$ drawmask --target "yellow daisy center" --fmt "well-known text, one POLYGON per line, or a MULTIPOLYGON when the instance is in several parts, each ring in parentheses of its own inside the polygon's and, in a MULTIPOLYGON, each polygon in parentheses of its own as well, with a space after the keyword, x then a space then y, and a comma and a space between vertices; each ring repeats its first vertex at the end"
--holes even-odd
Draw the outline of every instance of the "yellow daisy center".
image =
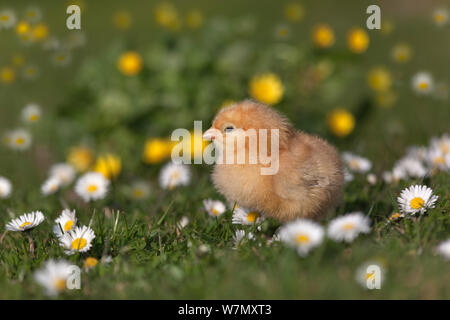
POLYGON ((445 162, 445 161, 444 157, 440 156, 439 156, 435 158, 434 157, 433 162, 436 164, 444 164, 445 162))
POLYGON ((347 231, 351 230, 355 228, 355 224, 353 223, 347 223, 343 225, 342 228, 342 229, 347 231))
POLYGON ((29 225, 31 225, 31 222, 25 222, 21 224, 20 227, 21 228, 23 228, 29 225))
POLYGON ((309 240, 310 240, 308 236, 303 234, 299 234, 301 235, 297 235, 295 239, 297 243, 301 244, 305 244, 309 242, 309 240))
POLYGON ((54 286, 58 291, 61 291, 65 289, 66 287, 66 281, 64 279, 60 278, 56 280, 55 279, 54 286))
POLYGON ((64 231, 68 231, 72 229, 72 227, 74 224, 75 223, 71 220, 70 220, 66 222, 64 226, 64 231))
POLYGON ((24 144, 25 140, 24 138, 17 138, 16 140, 16 144, 20 145, 24 144))
POLYGON ((250 222, 254 223, 259 216, 259 213, 255 212, 251 212, 247 214, 247 220, 250 222))
POLYGON ((84 267, 86 268, 90 268, 94 267, 98 264, 98 260, 97 259, 92 257, 88 257, 88 259, 87 257, 84 263, 84 267))
POLYGON ((420 89, 427 89, 428 87, 428 83, 424 82, 420 82, 418 86, 420 89))
POLYGON ((0 18, 0 20, 5 22, 8 21, 9 21, 9 16, 5 15, 2 15, 0 18))
POLYGON ((135 189, 133 192, 134 197, 138 198, 142 198, 143 196, 143 191, 139 189, 135 189))
POLYGON ((349 163, 349 167, 353 169, 360 169, 360 165, 358 160, 353 159, 353 161, 352 159, 349 163))
POLYGON ((29 119, 31 121, 37 121, 39 118, 40 117, 36 114, 34 114, 30 116, 29 119))
POLYGON ((97 191, 98 187, 95 185, 92 184, 87 187, 87 191, 90 193, 92 193, 96 191, 97 191))
POLYGON ((72 248, 76 250, 79 250, 85 247, 87 243, 87 240, 83 238, 76 238, 72 243, 72 248))
POLYGON ((413 198, 410 202, 411 207, 414 209, 418 209, 422 208, 424 204, 424 200, 423 199, 419 197, 414 197, 416 198, 413 198))
POLYGON ((213 208, 212 211, 213 214, 217 216, 219 215, 219 211, 217 209, 213 208))
POLYGON ((434 18, 436 22, 443 22, 445 19, 444 15, 439 13, 435 14, 434 18))

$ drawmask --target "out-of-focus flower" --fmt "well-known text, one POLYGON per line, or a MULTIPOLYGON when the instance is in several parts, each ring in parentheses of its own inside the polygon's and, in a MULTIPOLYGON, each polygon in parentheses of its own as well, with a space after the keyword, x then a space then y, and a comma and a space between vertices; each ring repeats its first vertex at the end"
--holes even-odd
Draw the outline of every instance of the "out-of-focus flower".
POLYGON ((40 41, 45 40, 48 36, 49 32, 48 27, 47 25, 43 23, 39 23, 32 27, 31 32, 33 41, 40 41))
POLYGON ((393 31, 395 27, 395 26, 392 20, 385 18, 383 18, 381 24, 381 32, 386 35, 390 35, 393 31))
POLYGON ((257 75, 252 78, 249 84, 249 93, 251 97, 264 103, 272 105, 278 103, 282 99, 284 91, 284 87, 280 79, 276 74, 270 73, 264 73, 266 74, 257 75))
POLYGON ((399 63, 403 63, 408 62, 411 58, 412 52, 411 48, 408 44, 404 43, 400 43, 393 47, 392 52, 392 57, 395 61, 399 63))
POLYGON ((62 66, 60 67, 66 66, 70 63, 71 59, 71 55, 69 51, 64 50, 60 50, 62 51, 55 52, 52 57, 52 62, 57 66, 62 66))
POLYGON ((0 11, 0 29, 9 29, 15 26, 16 22, 16 17, 15 12, 9 9, 5 9, 0 11))
POLYGON ((375 97, 375 101, 378 106, 385 108, 389 108, 393 107, 397 100, 397 94, 391 90, 387 91, 378 92, 375 97))
POLYGON ((367 78, 368 84, 371 89, 377 92, 384 92, 390 90, 392 84, 392 80, 390 72, 384 67, 376 67, 372 69, 368 72, 367 78))
POLYGON ((154 13, 154 17, 157 24, 163 27, 173 31, 180 29, 181 25, 181 20, 178 12, 176 8, 172 4, 167 2, 163 2, 158 5, 155 9, 154 13))
POLYGON ((200 133, 195 133, 194 131, 190 131, 190 140, 183 140, 182 144, 183 150, 190 150, 190 155, 192 159, 202 159, 204 150, 209 143, 208 141, 204 140, 202 134, 200 133))
POLYGON ((328 113, 327 118, 327 124, 330 131, 335 135, 339 137, 344 137, 350 134, 353 130, 355 125, 355 121, 354 117, 350 112, 346 110, 341 108, 337 108, 328 113))
POLYGON ((101 174, 97 172, 88 172, 79 178, 75 186, 75 192, 86 202, 93 200, 97 200, 102 199, 106 196, 110 182, 101 174))
POLYGON ((218 200, 206 199, 207 200, 203 200, 203 205, 208 214, 213 217, 217 217, 221 215, 226 211, 226 207, 224 203, 218 200))
POLYGON ((38 7, 34 6, 29 6, 31 7, 26 8, 24 14, 25 19, 29 22, 32 23, 36 23, 40 21, 42 17, 42 13, 40 9, 38 7))
POLYGON ((36 211, 29 213, 12 220, 7 224, 6 225, 6 229, 10 231, 25 231, 36 227, 43 222, 44 218, 45 220, 43 213, 40 211, 36 211))
POLYGON ((49 176, 51 177, 55 177, 59 179, 62 186, 66 186, 72 183, 75 178, 76 173, 75 169, 72 165, 65 163, 59 163, 52 166, 49 171, 49 176))
POLYGON ((284 9, 284 14, 286 19, 291 22, 298 22, 302 20, 304 16, 304 9, 299 3, 293 2, 288 4, 287 4, 284 9))
POLYGON ((417 93, 422 94, 426 94, 430 93, 433 89, 433 79, 430 73, 426 72, 419 72, 413 76, 411 83, 412 83, 413 88, 417 93))
POLYGON ((95 267, 98 264, 99 260, 93 257, 87 257, 84 261, 83 266, 86 271, 87 271, 95 267))
POLYGON ((189 224, 189 218, 185 216, 184 216, 178 221, 177 226, 180 230, 181 229, 185 227, 189 224))
POLYGON ((437 200, 439 196, 433 195, 433 190, 424 185, 414 185, 410 187, 403 190, 400 195, 397 199, 398 204, 402 213, 408 213, 412 215, 419 213, 423 214, 430 208, 434 208, 437 200))
POLYGON ((448 240, 442 242, 437 246, 436 250, 438 254, 439 254, 447 260, 450 260, 450 239, 446 239, 448 240))
POLYGON ((22 73, 24 78, 28 80, 32 80, 38 77, 39 71, 37 67, 33 65, 28 65, 24 67, 23 68, 22 73))
POLYGON ((16 77, 16 73, 14 69, 11 67, 7 66, 0 69, 0 76, 2 83, 7 84, 9 84, 15 81, 16 77))
POLYGON ((20 36, 29 33, 30 29, 30 24, 28 22, 24 21, 19 21, 16 26, 15 29, 16 33, 20 36))
POLYGON ((45 196, 50 195, 55 193, 59 190, 61 185, 61 181, 56 177, 52 176, 53 177, 50 177, 42 184, 41 189, 41 193, 45 196))
POLYGON ((277 25, 275 29, 275 37, 278 39, 284 39, 288 38, 290 34, 290 30, 289 26, 285 25, 277 25))
POLYGON ((67 162, 73 166, 77 171, 82 172, 88 170, 91 165, 92 165, 94 157, 91 149, 87 147, 81 146, 75 146, 77 147, 72 147, 69 151, 67 159, 67 162))
POLYGON ((16 67, 21 67, 25 63, 25 59, 23 55, 19 53, 13 55, 11 61, 12 59, 12 64, 16 67))
POLYGON ((23 121, 30 123, 34 123, 40 120, 41 114, 41 109, 39 105, 32 103, 27 105, 26 105, 24 109, 22 110, 21 115, 23 121))
POLYGON ((62 259, 57 261, 51 259, 51 260, 46 261, 44 267, 39 269, 34 273, 34 277, 35 281, 43 287, 45 291, 48 296, 55 296, 67 288, 67 280, 71 274, 71 264, 65 260, 62 259))
POLYGON ((134 76, 138 74, 142 69, 142 64, 143 66, 141 55, 138 53, 134 51, 130 51, 123 53, 119 58, 117 62, 117 67, 119 71, 123 74, 127 76, 134 76))
POLYGON ((58 237, 62 236, 64 233, 69 231, 75 228, 77 221, 76 214, 75 210, 72 211, 68 209, 64 209, 61 213, 60 215, 55 221, 56 224, 54 225, 53 230, 54 234, 58 237))
POLYGON ((77 252, 85 252, 89 251, 92 246, 92 242, 95 237, 95 233, 91 228, 86 226, 76 227, 73 229, 66 232, 59 238, 60 244, 65 250, 66 248, 65 254, 71 255, 77 252))
POLYGON ((370 233, 370 219, 365 215, 361 212, 353 212, 336 218, 331 221, 328 227, 328 237, 336 241, 344 241, 349 243, 353 241, 360 233, 370 233))
POLYGON ((328 48, 334 45, 335 41, 334 31, 333 30, 329 25, 325 24, 319 24, 313 28, 312 36, 313 42, 317 47, 322 48, 328 48))
POLYGON ((365 173, 367 172, 371 169, 372 165, 371 161, 367 159, 351 153, 349 152, 343 152, 342 154, 342 158, 344 162, 348 169, 349 169, 353 172, 361 173, 365 173))
POLYGON ((15 150, 23 151, 28 149, 31 145, 32 141, 32 137, 30 133, 27 130, 23 129, 15 129, 7 134, 8 146, 15 150))
POLYGON ((131 14, 127 11, 122 10, 117 12, 116 12, 113 17, 113 21, 116 28, 120 30, 126 30, 130 28, 132 21, 131 14))
POLYGON ((398 213, 400 212, 397 212, 393 213, 389 216, 388 221, 390 222, 394 222, 398 221, 405 216, 403 215, 405 214, 398 213))
POLYGON ((171 156, 172 145, 171 141, 164 140, 164 139, 153 138, 146 141, 143 153, 143 161, 148 164, 154 164, 159 163, 171 156))
POLYGON ((448 12, 446 9, 442 8, 437 8, 439 9, 434 10, 432 17, 433 17, 433 21, 439 26, 443 26, 447 24, 448 20, 448 12))
POLYGON ((0 176, 0 199, 5 199, 9 197, 11 195, 12 191, 12 185, 9 179, 8 179, 4 177, 0 176))
POLYGON ((197 29, 201 27, 203 25, 204 19, 202 14, 200 10, 191 10, 186 13, 186 19, 185 17, 186 24, 189 28, 193 29, 197 29))
POLYGON ((167 189, 172 190, 176 187, 181 185, 184 186, 189 185, 191 177, 190 171, 188 166, 180 164, 176 164, 172 162, 167 163, 161 170, 159 177, 159 181, 160 185, 163 189, 167 189))
POLYGON ((371 185, 375 185, 377 182, 377 176, 375 174, 371 173, 369 173, 366 178, 369 184, 371 185))
POLYGON ((136 181, 131 184, 130 193, 131 197, 136 200, 140 200, 148 198, 151 189, 149 184, 147 182, 143 181, 136 181))
POLYGON ((366 51, 369 45, 370 39, 368 34, 364 29, 360 28, 353 28, 348 32, 347 39, 347 44, 349 49, 353 52, 358 54, 362 53, 366 51))
POLYGON ((279 232, 280 239, 285 243, 290 246, 296 248, 299 255, 302 256, 306 256, 309 251, 321 244, 323 240, 324 232, 323 227, 316 223, 312 221, 303 219, 298 219, 298 220, 288 223, 282 227, 279 232))
POLYGON ((116 155, 112 154, 106 154, 98 157, 95 165, 93 170, 102 174, 106 178, 111 180, 112 179, 117 178, 121 171, 122 167, 121 159, 116 155))

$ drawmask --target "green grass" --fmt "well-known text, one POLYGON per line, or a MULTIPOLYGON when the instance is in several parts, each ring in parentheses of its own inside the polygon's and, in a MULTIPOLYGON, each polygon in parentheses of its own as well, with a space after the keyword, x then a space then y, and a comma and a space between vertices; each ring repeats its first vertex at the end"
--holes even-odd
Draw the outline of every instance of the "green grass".
MULTIPOLYGON (((82 272, 82 290, 65 292, 58 298, 79 299, 178 299, 450 299, 450 264, 434 252, 435 247, 450 236, 449 193, 450 173, 440 172, 422 181, 410 180, 388 186, 380 180, 372 187, 362 175, 345 186, 344 200, 335 213, 319 223, 324 226, 337 215, 359 210, 369 215, 372 222, 372 233, 358 237, 352 244, 339 244, 327 239, 304 259, 281 243, 266 244, 281 224, 270 219, 264 221, 261 230, 231 224, 230 210, 217 219, 209 217, 202 207, 202 200, 209 198, 224 200, 213 188, 209 175, 211 167, 194 165, 191 185, 168 192, 162 190, 156 183, 160 165, 145 166, 140 160, 143 143, 148 136, 167 136, 175 127, 192 125, 192 119, 210 121, 221 102, 229 98, 241 99, 247 96, 247 81, 254 73, 268 69, 280 74, 286 87, 285 98, 276 107, 288 115, 296 127, 326 137, 341 151, 348 150, 369 158, 374 164, 373 172, 379 175, 403 155, 408 146, 426 144, 430 138, 449 131, 448 101, 414 95, 409 85, 410 76, 423 69, 431 71, 438 81, 448 81, 447 58, 449 53, 449 29, 437 29, 429 21, 428 13, 433 7, 428 5, 420 12, 405 14, 387 3, 381 3, 384 16, 393 19, 396 29, 390 37, 371 31, 371 48, 364 56, 348 56, 345 49, 345 31, 354 25, 364 26, 365 9, 371 1, 351 1, 339 7, 335 1, 305 4, 308 12, 303 23, 294 26, 289 48, 298 54, 298 60, 287 66, 277 60, 278 46, 272 35, 274 25, 282 20, 282 7, 272 1, 226 4, 197 1, 191 6, 201 8, 207 16, 223 16, 232 27, 240 17, 254 16, 261 30, 250 35, 217 36, 217 42, 206 41, 197 34, 168 35, 159 31, 151 20, 152 3, 141 9, 140 1, 129 1, 127 8, 134 14, 135 22, 128 34, 115 31, 110 24, 112 11, 122 8, 117 1, 105 7, 99 2, 88 1, 85 30, 89 43, 74 54, 74 61, 67 69, 57 69, 49 64, 47 54, 36 47, 21 47, 10 34, 0 39, 5 50, 0 53, 1 65, 8 64, 12 53, 23 52, 28 60, 41 66, 39 78, 33 82, 18 81, 10 86, 1 85, 0 134, 18 125, 18 112, 32 98, 44 107, 44 119, 33 131, 34 143, 32 149, 23 153, 14 153, 0 146, 0 174, 12 179, 14 196, 0 202, 0 299, 34 299, 47 297, 33 279, 33 273, 48 259, 64 258, 82 267, 85 257, 112 256, 112 263, 100 263, 88 272, 82 272), (121 155, 124 170, 106 199, 86 205, 74 195, 72 185, 56 196, 42 197, 38 189, 52 163, 64 161, 68 147, 86 141, 98 152, 110 150, 121 155), (124 49, 135 49, 143 53, 147 64, 153 48, 163 48, 162 58, 193 58, 199 52, 207 55, 204 67, 173 72, 158 70, 150 64, 136 81, 122 78, 115 70, 115 58, 124 49), (96 235, 93 247, 87 254, 66 256, 52 232, 53 221, 64 207, 63 203, 76 210, 80 225, 91 223, 96 235), (143 94, 153 94, 146 113, 137 120, 108 126, 96 113, 97 100, 105 88, 117 89, 137 99, 143 94), (439 197, 436 207, 417 219, 405 219, 387 225, 387 216, 398 210, 396 199, 402 189, 416 183, 429 185, 439 197), (386 65, 392 73, 398 100, 392 109, 375 108, 372 94, 365 84, 366 71, 377 65, 386 65), (316 91, 304 94, 298 92, 298 84, 304 71, 322 58, 332 60, 336 67, 335 75, 316 91), (346 139, 335 138, 328 132, 324 121, 326 112, 338 106, 347 107, 358 116, 355 131, 346 139), (22 233, 4 232, 4 226, 13 216, 40 209, 47 219, 30 233, 34 243, 34 252, 30 254, 28 238, 22 233), (247 43, 254 59, 229 73, 215 69, 214 59, 235 43, 247 43), (313 24, 325 21, 330 23, 337 31, 337 48, 326 53, 313 51, 309 45, 309 33, 313 24), (360 266, 371 260, 383 261, 386 272, 381 290, 365 290, 355 280, 355 273, 360 266), (122 189, 137 176, 152 183, 151 197, 141 201, 129 200, 122 189), (390 61, 389 52, 393 45, 403 41, 411 43, 415 56, 409 64, 401 66, 390 61), (240 228, 252 231, 257 238, 233 249, 233 234, 240 228), (180 109, 164 109, 160 98, 169 93, 185 99, 180 109), (185 229, 178 230, 176 224, 183 215, 191 220, 185 229), (89 65, 95 65, 94 76, 83 74, 89 65), (86 78, 96 81, 101 90, 93 90, 86 78)), ((42 8, 54 33, 64 36, 64 5, 53 7, 53 1, 42 1, 42 8)), ((189 7, 183 2, 176 2, 184 10, 189 7)))

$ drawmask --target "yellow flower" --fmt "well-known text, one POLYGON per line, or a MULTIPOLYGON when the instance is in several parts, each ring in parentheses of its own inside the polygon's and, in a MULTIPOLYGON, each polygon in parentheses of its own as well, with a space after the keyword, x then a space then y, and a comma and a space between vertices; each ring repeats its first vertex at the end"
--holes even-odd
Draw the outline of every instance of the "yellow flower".
POLYGON ((202 26, 203 22, 203 17, 202 13, 198 10, 190 10, 186 15, 186 24, 189 28, 194 29, 196 29, 202 26))
POLYGON ((114 24, 118 30, 125 30, 130 28, 132 20, 131 17, 130 13, 126 11, 119 11, 115 13, 113 17, 114 24))
POLYGON ((302 20, 304 16, 304 8, 298 3, 293 2, 286 5, 284 10, 284 14, 287 20, 288 20, 292 22, 298 22, 302 20))
POLYGON ((276 104, 282 99, 284 91, 284 87, 279 77, 272 73, 264 73, 266 74, 257 75, 252 78, 249 85, 249 92, 251 96, 255 99, 267 104, 276 104))
POLYGON ((122 166, 121 160, 117 155, 111 154, 105 154, 105 155, 98 157, 96 163, 94 167, 94 171, 101 173, 105 178, 110 179, 116 178, 120 173, 121 172, 122 166))
POLYGON ((44 23, 40 23, 35 26, 34 26, 32 30, 31 29, 33 39, 39 41, 47 38, 48 34, 48 29, 47 25, 43 24, 44 23))
POLYGON ((16 77, 16 73, 14 69, 10 67, 3 67, 0 72, 1 80, 3 83, 8 84, 9 84, 15 81, 16 77))
POLYGON ((168 3, 161 3, 155 8, 155 12, 154 16, 156 23, 163 27, 167 28, 171 30, 177 30, 181 27, 181 23, 178 12, 172 4, 168 3))
POLYGON ((81 146, 77 146, 70 149, 67 160, 71 165, 79 171, 82 172, 88 170, 91 165, 93 161, 93 154, 92 152, 89 148, 81 146))
POLYGON ((30 25, 25 21, 20 21, 16 26, 16 33, 19 35, 23 35, 29 32, 30 30, 30 25))
POLYGON ((127 76, 133 76, 137 74, 141 71, 142 67, 142 59, 139 53, 133 51, 129 51, 124 53, 119 57, 117 64, 117 67, 121 73, 127 76))
POLYGON ((349 32, 347 38, 347 44, 349 48, 352 52, 360 54, 366 51, 369 45, 370 40, 369 36, 367 32, 361 28, 352 28, 349 32))
POLYGON ((25 61, 25 60, 22 54, 15 54, 12 58, 12 63, 17 67, 19 67, 23 65, 25 61))
POLYGON ((322 48, 327 48, 331 47, 334 43, 335 41, 334 32, 332 28, 326 24, 320 24, 316 26, 315 26, 313 30, 312 37, 314 43, 317 47, 322 48))
POLYGON ((147 141, 144 148, 143 157, 143 161, 148 164, 153 164, 160 163, 171 155, 172 145, 171 141, 163 140, 165 139, 152 138, 147 141))
POLYGON ((348 135, 353 131, 355 124, 355 120, 353 115, 345 109, 338 108, 331 111, 327 116, 327 122, 329 130, 335 135, 339 137, 344 137, 348 135))
MULTIPOLYGON (((203 155, 203 152, 205 148, 209 143, 208 141, 203 140, 202 134, 196 134, 192 131, 190 131, 190 134, 191 138, 190 143, 191 157, 194 159, 201 159, 203 155)), ((186 145, 182 148, 185 149, 189 149, 186 140, 186 145)))
POLYGON ((376 67, 369 71, 367 78, 368 83, 371 89, 372 89, 377 92, 383 92, 387 91, 391 88, 392 82, 391 75, 387 69, 383 67, 376 67))
POLYGON ((86 270, 90 269, 94 267, 98 264, 98 259, 97 259, 93 257, 87 257, 84 262, 84 267, 86 270))
POLYGON ((410 60, 411 56, 411 49, 409 45, 402 43, 395 46, 392 51, 392 56, 396 62, 403 63, 404 63, 410 60))
POLYGON ((377 94, 376 99, 375 99, 378 106, 386 108, 389 108, 393 106, 397 100, 397 95, 393 92, 389 90, 390 91, 386 91, 380 92, 377 94))

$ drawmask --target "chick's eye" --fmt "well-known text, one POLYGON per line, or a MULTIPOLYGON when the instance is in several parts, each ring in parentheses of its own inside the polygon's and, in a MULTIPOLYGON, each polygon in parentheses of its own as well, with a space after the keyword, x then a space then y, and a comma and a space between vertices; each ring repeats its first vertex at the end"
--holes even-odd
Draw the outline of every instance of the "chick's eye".
POLYGON ((228 133, 229 132, 233 131, 235 129, 234 126, 228 126, 224 128, 224 132, 228 133))

